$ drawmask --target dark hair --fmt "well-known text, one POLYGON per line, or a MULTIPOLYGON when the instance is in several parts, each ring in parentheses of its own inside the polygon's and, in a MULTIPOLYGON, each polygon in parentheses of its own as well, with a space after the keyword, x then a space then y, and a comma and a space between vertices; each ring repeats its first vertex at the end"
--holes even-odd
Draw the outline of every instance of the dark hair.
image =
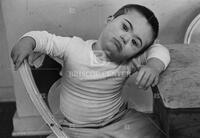
POLYGON ((158 20, 154 14, 151 10, 141 5, 135 4, 130 4, 126 5, 120 8, 113 16, 115 18, 116 18, 121 15, 125 14, 132 10, 135 10, 142 14, 147 20, 150 25, 151 25, 153 33, 153 38, 150 44, 149 44, 142 49, 137 55, 142 54, 145 50, 149 48, 149 46, 153 44, 154 40, 157 38, 159 30, 159 24, 158 20))

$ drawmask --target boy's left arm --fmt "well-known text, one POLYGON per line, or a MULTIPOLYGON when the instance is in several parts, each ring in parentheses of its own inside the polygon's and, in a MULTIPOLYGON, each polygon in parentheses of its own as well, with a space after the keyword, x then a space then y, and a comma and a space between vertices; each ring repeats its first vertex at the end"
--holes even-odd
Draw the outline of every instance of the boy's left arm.
POLYGON ((136 84, 140 87, 138 88, 142 88, 146 89, 150 86, 154 86, 158 84, 159 80, 159 76, 167 67, 170 61, 170 57, 169 50, 165 47, 163 45, 157 44, 155 44, 151 46, 140 58, 145 60, 146 61, 144 65, 140 66, 137 77, 136 78, 136 84))

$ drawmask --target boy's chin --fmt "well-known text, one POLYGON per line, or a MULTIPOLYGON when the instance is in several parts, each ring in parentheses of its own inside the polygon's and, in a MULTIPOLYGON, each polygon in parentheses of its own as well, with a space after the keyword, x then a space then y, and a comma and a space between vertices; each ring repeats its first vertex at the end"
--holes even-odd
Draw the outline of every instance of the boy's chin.
POLYGON ((111 57, 110 58, 111 61, 119 64, 119 63, 126 62, 126 59, 122 58, 120 58, 120 57, 116 55, 111 57))

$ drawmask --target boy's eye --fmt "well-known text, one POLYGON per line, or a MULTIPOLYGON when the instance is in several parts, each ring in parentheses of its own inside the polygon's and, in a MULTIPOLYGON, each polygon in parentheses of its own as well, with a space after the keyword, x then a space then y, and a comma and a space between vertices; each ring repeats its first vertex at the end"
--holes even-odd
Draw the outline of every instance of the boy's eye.
POLYGON ((125 29, 126 33, 128 31, 128 27, 124 24, 122 26, 124 31, 125 29))
POLYGON ((137 46, 137 42, 133 39, 132 40, 132 44, 137 46))
POLYGON ((142 47, 138 44, 136 40, 132 39, 132 45, 137 47, 139 48, 142 47))

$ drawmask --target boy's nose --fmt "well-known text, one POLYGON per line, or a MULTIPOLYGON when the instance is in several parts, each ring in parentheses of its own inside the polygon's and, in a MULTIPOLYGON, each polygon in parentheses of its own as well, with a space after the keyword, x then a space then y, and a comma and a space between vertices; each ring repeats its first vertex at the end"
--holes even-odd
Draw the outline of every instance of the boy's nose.
POLYGON ((124 37, 122 36, 120 36, 121 40, 122 40, 123 44, 126 44, 126 41, 124 37))
POLYGON ((123 43, 123 44, 127 44, 130 40, 131 39, 130 35, 121 35, 120 38, 122 39, 123 43))

